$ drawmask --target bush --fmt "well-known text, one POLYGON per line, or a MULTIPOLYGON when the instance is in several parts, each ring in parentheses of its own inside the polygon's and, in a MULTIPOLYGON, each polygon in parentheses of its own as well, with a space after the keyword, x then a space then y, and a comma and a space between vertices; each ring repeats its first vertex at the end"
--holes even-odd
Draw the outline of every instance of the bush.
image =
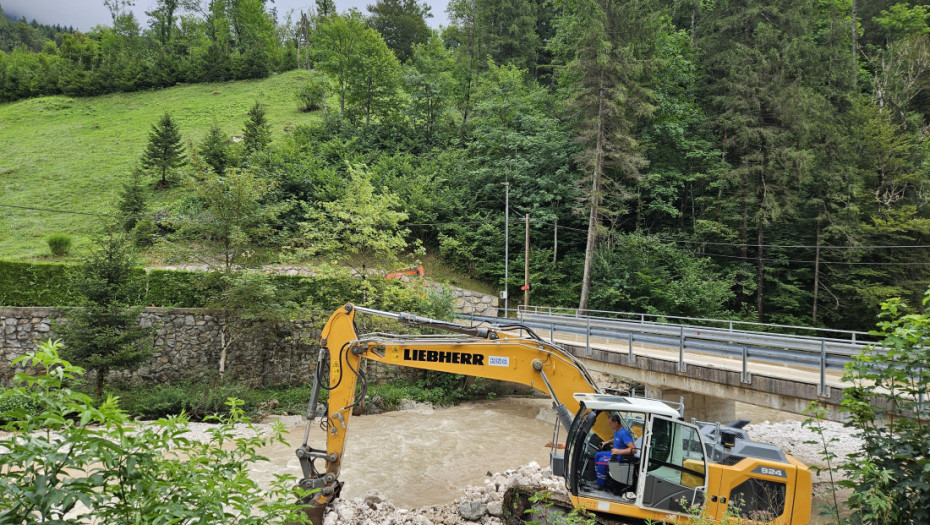
POLYGON ((58 263, 28 263, 0 261, 0 305, 14 307, 47 307, 74 306, 79 303, 78 295, 72 286, 72 274, 76 266, 58 263))
POLYGON ((159 270, 151 270, 147 276, 147 292, 144 300, 146 305, 165 307, 194 308, 203 306, 202 296, 198 291, 197 281, 199 276, 198 272, 159 270))
MULTIPOLYGON (((277 400, 274 413, 304 414, 310 395, 310 386, 300 386, 281 385, 259 388, 251 388, 244 383, 233 381, 222 382, 206 380, 168 384, 133 385, 125 384, 117 384, 110 387, 107 392, 120 399, 120 407, 134 417, 147 420, 178 415, 184 412, 191 420, 203 420, 213 416, 228 416, 231 408, 226 404, 227 398, 234 397, 242 400, 241 408, 246 414, 257 415, 265 409, 272 400, 277 400)), ((321 392, 322 401, 326 399, 325 392, 321 392)))
POLYGON ((26 396, 34 407, 32 412, 20 406, 4 414, 8 421, 0 429, 12 433, 0 440, 0 483, 0 523, 216 523, 254 524, 308 522, 297 506, 293 492, 294 476, 278 476, 270 491, 263 490, 248 476, 251 465, 264 459, 257 455, 258 449, 273 442, 282 443, 283 424, 276 424, 271 438, 235 437, 235 425, 247 423, 238 400, 228 399, 229 417, 217 418, 218 424, 207 431, 207 442, 190 439, 187 417, 171 417, 143 426, 129 420, 112 396, 96 406, 88 396, 71 390, 69 384, 81 378, 84 371, 59 357, 60 342, 42 342, 37 352, 17 359, 13 364, 30 367, 35 374, 17 373, 18 387, 0 390, 0 405, 26 396))
POLYGON ((321 108, 328 89, 328 84, 325 74, 317 73, 310 77, 306 83, 300 86, 295 94, 298 104, 299 110, 303 112, 310 112, 321 108))
MULTIPOLYGON (((930 398, 930 370, 926 367, 930 359, 930 313, 908 314, 908 307, 901 299, 891 299, 883 304, 876 330, 871 335, 881 337, 881 343, 870 345, 845 366, 844 382, 848 383, 843 392, 842 405, 849 418, 843 425, 864 440, 862 451, 847 456, 839 467, 848 474, 838 485, 853 491, 847 502, 858 524, 905 524, 930 522, 930 458, 926 453, 930 435, 926 399, 930 398)), ((930 305, 930 289, 923 300, 924 313, 930 305)))
MULTIPOLYGON (((305 307, 330 312, 348 302, 362 304, 388 311, 408 311, 435 318, 448 319, 454 310, 454 300, 447 289, 438 291, 414 283, 410 285, 393 280, 319 276, 310 277, 275 275, 270 277, 282 301, 292 301, 305 307)), ((48 307, 77 306, 80 302, 72 275, 79 266, 56 263, 39 264, 0 261, 0 305, 14 307, 48 307)), ((152 270, 147 273, 141 267, 132 271, 132 279, 140 294, 132 298, 135 306, 202 308, 211 284, 198 272, 166 270, 152 270)))
POLYGON ((58 233, 48 236, 47 243, 53 256, 58 257, 62 257, 66 256, 70 253, 71 245, 71 238, 68 234, 58 233))

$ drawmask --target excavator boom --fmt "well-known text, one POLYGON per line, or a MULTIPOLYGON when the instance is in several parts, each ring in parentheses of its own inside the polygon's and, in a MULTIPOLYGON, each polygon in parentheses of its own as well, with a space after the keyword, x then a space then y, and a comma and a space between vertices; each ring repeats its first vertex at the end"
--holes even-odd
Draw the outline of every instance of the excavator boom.
MULTIPOLYGON (((362 358, 390 364, 521 383, 551 396, 555 410, 566 429, 571 425, 573 415, 580 407, 572 394, 580 392, 600 392, 586 368, 571 354, 537 337, 526 338, 488 327, 472 327, 401 313, 393 313, 347 305, 332 314, 321 333, 321 349, 312 397, 307 410, 308 423, 303 443, 297 451, 304 475, 299 488, 317 491, 307 499, 309 516, 322 515, 322 510, 338 496, 342 484, 338 479, 352 411, 364 397, 366 384, 359 370, 362 358), (392 318, 410 326, 437 329, 460 334, 456 336, 443 335, 405 336, 382 334, 359 336, 354 321, 357 312, 392 318), (325 420, 327 443, 325 451, 314 449, 308 445, 309 429, 315 414, 319 388, 329 389, 328 412, 325 420), (322 384, 321 377, 327 357, 329 361, 329 386, 322 384), (325 468, 317 468, 318 461, 325 462, 325 468), (361 381, 362 391, 357 394, 357 387, 361 381)), ((606 426, 601 431, 607 436, 606 426)))

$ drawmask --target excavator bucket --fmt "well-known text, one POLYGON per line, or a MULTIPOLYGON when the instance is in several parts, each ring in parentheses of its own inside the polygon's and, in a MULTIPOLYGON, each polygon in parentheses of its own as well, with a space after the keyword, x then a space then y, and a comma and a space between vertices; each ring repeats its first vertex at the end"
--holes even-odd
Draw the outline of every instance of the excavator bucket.
MULTIPOLYGON (((302 512, 309 518, 309 522, 315 525, 323 525, 323 518, 327 505, 316 502, 316 500, 312 500, 303 507, 302 512)), ((298 525, 296 524, 287 524, 290 525, 298 525)))
MULTIPOLYGON (((334 498, 320 498, 318 494, 312 494, 305 497, 300 500, 301 508, 302 513, 307 517, 309 522, 313 525, 322 525, 324 520, 324 515, 327 508, 333 501, 334 498)), ((289 523, 286 525, 301 525, 297 523, 289 523)), ((305 520, 302 524, 308 523, 305 520)), ((341 490, 341 483, 339 487, 341 490)))

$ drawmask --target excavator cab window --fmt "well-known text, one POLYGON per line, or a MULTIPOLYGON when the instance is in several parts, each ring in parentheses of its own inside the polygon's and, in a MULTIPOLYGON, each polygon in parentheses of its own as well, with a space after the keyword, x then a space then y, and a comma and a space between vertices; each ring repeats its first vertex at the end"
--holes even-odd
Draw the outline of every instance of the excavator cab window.
POLYGON ((595 429, 596 422, 598 428, 602 430, 611 414, 619 414, 625 427, 633 437, 638 449, 641 439, 636 436, 642 434, 642 416, 638 414, 614 411, 589 411, 576 418, 568 437, 566 455, 570 461, 568 474, 571 478, 570 485, 573 489, 573 493, 582 493, 602 498, 620 497, 635 488, 635 473, 640 459, 636 456, 627 458, 612 457, 607 480, 602 480, 599 486, 597 480, 596 453, 607 449, 603 446, 605 441, 612 442, 613 435, 600 435, 595 429), (623 476, 616 469, 622 463, 623 476), (636 425, 640 427, 638 433, 636 425))
POLYGON ((598 449, 590 450, 591 436, 595 434, 592 430, 598 414, 583 407, 576 416, 567 436, 565 456, 568 460, 567 479, 570 490, 574 494, 578 493, 580 485, 594 483, 595 478, 594 463, 593 457, 598 449))
POLYGON ((643 485, 642 504, 646 507, 675 512, 686 512, 690 506, 702 504, 707 485, 706 481, 707 467, 699 430, 696 426, 657 416, 652 419, 650 431, 647 435, 648 444, 645 479, 643 485))

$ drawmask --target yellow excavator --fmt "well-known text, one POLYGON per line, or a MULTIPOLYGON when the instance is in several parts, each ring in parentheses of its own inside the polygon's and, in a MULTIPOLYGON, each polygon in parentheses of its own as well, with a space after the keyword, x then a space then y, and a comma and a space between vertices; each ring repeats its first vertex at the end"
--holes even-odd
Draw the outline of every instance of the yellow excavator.
MULTIPOLYGON (((339 495, 342 485, 339 476, 353 410, 365 399, 366 381, 360 365, 363 359, 396 365, 527 384, 551 397, 556 415, 552 444, 564 442, 564 447, 552 446, 549 463, 554 474, 563 478, 569 499, 554 503, 590 510, 601 524, 641 523, 646 520, 684 524, 694 517, 694 508, 702 508, 701 519, 723 523, 767 523, 783 525, 803 525, 809 522, 812 496, 811 474, 809 468, 774 445, 750 440, 743 420, 728 424, 683 421, 683 405, 600 390, 583 364, 560 347, 537 336, 531 329, 518 324, 469 326, 402 313, 385 312, 347 304, 332 314, 321 333, 321 346, 302 445, 296 451, 303 473, 297 487, 305 491, 305 512, 312 522, 321 525, 325 511, 339 495), (614 436, 608 421, 613 415, 635 438, 637 456, 612 457, 598 480, 595 454, 614 436), (407 325, 446 332, 438 335, 358 334, 354 321, 357 313, 393 318, 407 325), (327 414, 321 421, 327 435, 326 449, 316 449, 307 444, 321 389, 329 390, 327 414)), ((528 506, 534 487, 516 487, 505 496, 505 515, 511 523, 521 523, 528 506)))

